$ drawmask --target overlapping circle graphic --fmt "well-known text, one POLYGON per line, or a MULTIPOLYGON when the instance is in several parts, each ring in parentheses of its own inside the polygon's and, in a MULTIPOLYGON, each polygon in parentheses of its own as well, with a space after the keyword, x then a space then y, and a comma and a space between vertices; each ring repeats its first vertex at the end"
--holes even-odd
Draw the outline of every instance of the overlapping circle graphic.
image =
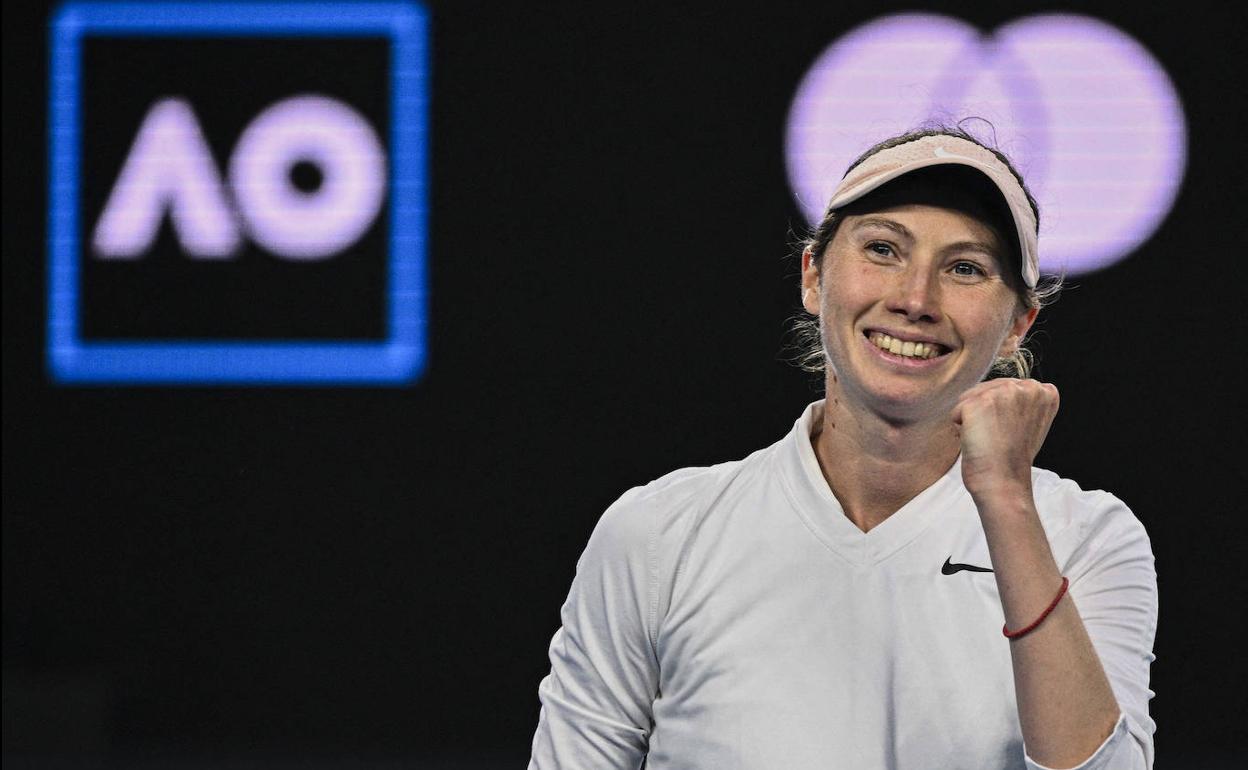
POLYGON ((971 116, 985 119, 962 124, 1010 156, 1022 173, 1041 208, 1040 257, 1043 272, 1077 274, 1104 268, 1130 255, 1156 230, 1172 206, 1185 169, 1187 133, 1182 106, 1171 80, 1153 56, 1131 36, 1104 21, 1081 15, 1049 14, 1021 18, 986 34, 971 24, 943 15, 912 13, 884 17, 859 26, 831 44, 812 65, 797 89, 788 118, 785 149, 789 180, 799 205, 812 223, 820 221, 831 194, 850 163, 877 140, 934 122, 950 124, 971 116))

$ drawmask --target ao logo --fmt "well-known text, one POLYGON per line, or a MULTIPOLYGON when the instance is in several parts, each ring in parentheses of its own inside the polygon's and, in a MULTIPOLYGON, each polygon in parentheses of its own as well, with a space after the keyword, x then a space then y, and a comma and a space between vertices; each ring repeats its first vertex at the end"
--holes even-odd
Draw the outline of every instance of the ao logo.
POLYGON ((49 375, 57 384, 282 386, 409 385, 421 377, 427 358, 429 12, 416 0, 285 0, 281 2, 186 2, 182 0, 66 0, 50 20, 48 88, 48 306, 46 351, 49 375))
POLYGON ((1163 68, 1138 42, 1114 27, 1091 17, 1053 14, 1028 17, 1000 27, 987 37, 971 24, 938 14, 901 14, 866 23, 836 41, 812 65, 797 90, 789 113, 785 150, 789 178, 797 200, 810 221, 816 223, 847 166, 875 140, 911 129, 933 118, 949 121, 968 115, 984 117, 993 123, 996 145, 1016 162, 1041 208, 1040 258, 1044 272, 1084 273, 1109 266, 1129 255, 1155 231, 1173 204, 1185 167, 1186 127, 1179 99, 1163 68))
POLYGON ((200 259, 225 259, 237 255, 244 230, 260 245, 277 257, 301 261, 326 259, 348 248, 368 230, 381 208, 387 182, 382 144, 366 119, 341 101, 317 95, 298 95, 269 106, 247 125, 229 158, 228 190, 217 172, 206 141, 189 103, 172 97, 156 103, 147 114, 96 227, 92 243, 97 256, 104 259, 132 259, 142 256, 152 245, 166 211, 187 256, 200 259), (307 193, 295 186, 290 173, 298 163, 310 163, 321 172, 322 182, 307 193))

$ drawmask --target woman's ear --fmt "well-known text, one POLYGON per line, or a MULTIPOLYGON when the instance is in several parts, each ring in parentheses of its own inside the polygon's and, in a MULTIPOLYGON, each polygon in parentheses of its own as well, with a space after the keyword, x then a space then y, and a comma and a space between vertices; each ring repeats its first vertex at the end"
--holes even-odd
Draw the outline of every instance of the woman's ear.
POLYGON ((801 296, 803 307, 812 314, 818 315, 820 311, 819 292, 819 278, 818 261, 809 247, 803 251, 802 257, 801 280, 801 296))
POLYGON ((1007 358, 1012 356, 1019 348, 1023 339, 1036 320, 1039 309, 1032 307, 1016 315, 1010 330, 998 353, 998 358, 1007 358))

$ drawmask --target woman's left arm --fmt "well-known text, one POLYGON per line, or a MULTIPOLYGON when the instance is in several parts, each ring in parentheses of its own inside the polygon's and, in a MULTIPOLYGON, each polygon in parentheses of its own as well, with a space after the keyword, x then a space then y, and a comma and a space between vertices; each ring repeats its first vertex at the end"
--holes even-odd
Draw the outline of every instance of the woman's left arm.
MULTIPOLYGON (((1123 509, 1104 518, 1126 538, 1114 543, 1113 558, 1101 559, 1082 575, 1072 576, 1072 588, 1035 629, 1018 638, 1001 641, 1010 645, 1020 722, 1029 768, 1152 768, 1151 731, 1146 746, 1128 734, 1128 718, 1142 706, 1147 721, 1147 678, 1156 619, 1156 584, 1151 549, 1142 527, 1119 502, 1105 495, 1123 509), (1129 708, 1121 708, 1116 691, 1132 701, 1129 708)), ((1001 379, 979 384, 964 394, 953 414, 961 435, 963 477, 981 516, 1008 629, 1019 630, 1034 622, 1052 602, 1063 582, 1034 502, 1030 468, 1058 408, 1056 387, 1033 381, 1001 379)), ((1131 734, 1144 732, 1137 724, 1131 734)))

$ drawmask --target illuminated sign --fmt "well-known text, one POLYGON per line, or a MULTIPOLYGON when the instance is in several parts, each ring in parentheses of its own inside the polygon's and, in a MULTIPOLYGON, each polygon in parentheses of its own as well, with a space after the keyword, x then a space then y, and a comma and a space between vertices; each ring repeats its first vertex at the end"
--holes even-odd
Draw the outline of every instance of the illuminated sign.
POLYGON ((425 362, 426 286, 427 16, 415 4, 383 3, 69 3, 52 20, 48 363, 53 378, 61 383, 404 384, 419 376, 425 362))
POLYGON ((193 258, 217 259, 237 256, 244 230, 271 254, 286 259, 311 260, 333 257, 358 241, 379 213, 385 190, 386 174, 383 147, 366 119, 341 102, 325 97, 306 95, 288 98, 264 110, 244 131, 230 160, 229 189, 239 216, 236 222, 227 193, 212 164, 211 155, 190 105, 179 99, 162 99, 148 113, 96 227, 92 246, 101 259, 136 259, 151 249, 162 217, 167 211, 183 250, 193 258), (302 191, 291 178, 290 171, 300 162, 315 164, 323 178, 314 190, 302 191))
POLYGON ((1182 106, 1164 69, 1137 41, 1108 23, 1084 16, 1057 14, 1030 16, 1002 26, 987 37, 971 24, 946 16, 918 13, 889 16, 859 26, 834 42, 811 66, 795 94, 788 120, 785 149, 789 177, 796 199, 811 223, 821 220, 827 202, 849 164, 873 143, 935 119, 949 123, 966 116, 986 117, 994 128, 967 123, 968 130, 982 129, 1019 167, 1041 208, 1040 257, 1044 272, 1076 274, 1104 268, 1128 256, 1155 231, 1172 206, 1185 169, 1186 128, 1182 106))

